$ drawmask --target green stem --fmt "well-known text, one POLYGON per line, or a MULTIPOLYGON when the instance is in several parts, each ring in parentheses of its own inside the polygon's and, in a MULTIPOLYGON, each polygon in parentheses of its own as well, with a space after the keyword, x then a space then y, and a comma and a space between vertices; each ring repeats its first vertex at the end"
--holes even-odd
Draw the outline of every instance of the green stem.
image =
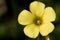
POLYGON ((50 40, 50 39, 49 35, 45 37, 47 39, 45 40, 50 40))

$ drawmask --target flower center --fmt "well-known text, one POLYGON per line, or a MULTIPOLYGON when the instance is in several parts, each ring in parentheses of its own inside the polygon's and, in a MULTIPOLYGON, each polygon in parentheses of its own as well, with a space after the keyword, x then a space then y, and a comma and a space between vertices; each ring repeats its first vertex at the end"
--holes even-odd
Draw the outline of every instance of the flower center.
POLYGON ((41 24, 40 20, 36 20, 36 25, 40 25, 41 24))
POLYGON ((36 19, 35 17, 34 24, 37 25, 41 25, 42 24, 42 20, 38 17, 36 19))

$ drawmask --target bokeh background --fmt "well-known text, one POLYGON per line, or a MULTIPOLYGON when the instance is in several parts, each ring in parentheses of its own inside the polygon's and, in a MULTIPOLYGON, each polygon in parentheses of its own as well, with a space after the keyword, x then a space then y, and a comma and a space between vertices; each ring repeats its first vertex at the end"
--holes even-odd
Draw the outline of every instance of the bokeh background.
POLYGON ((17 20, 19 13, 24 9, 29 10, 29 4, 34 1, 40 1, 44 3, 45 3, 46 7, 49 6, 53 7, 54 11, 55 9, 56 15, 56 21, 52 23, 55 25, 55 29, 52 33, 48 34, 50 35, 50 39, 53 40, 60 40, 60 0, 0 0, 0 40, 43 40, 45 38, 41 36, 39 36, 35 39, 27 38, 29 37, 25 36, 25 33, 24 35, 23 30, 24 26, 19 24, 17 20))

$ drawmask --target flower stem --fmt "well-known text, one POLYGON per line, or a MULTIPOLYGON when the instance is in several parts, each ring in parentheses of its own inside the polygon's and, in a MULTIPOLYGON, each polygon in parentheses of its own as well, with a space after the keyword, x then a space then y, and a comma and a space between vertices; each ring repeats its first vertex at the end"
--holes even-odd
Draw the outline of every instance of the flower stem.
POLYGON ((46 36, 46 40, 50 40, 50 37, 48 36, 46 36))

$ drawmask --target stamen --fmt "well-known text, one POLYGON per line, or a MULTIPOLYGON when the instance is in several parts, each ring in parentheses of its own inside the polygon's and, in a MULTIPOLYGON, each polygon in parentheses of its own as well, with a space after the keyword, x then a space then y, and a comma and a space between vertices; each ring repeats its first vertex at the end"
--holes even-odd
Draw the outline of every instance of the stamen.
POLYGON ((41 24, 40 23, 40 20, 37 20, 37 25, 41 24))
POLYGON ((36 17, 33 22, 35 23, 33 24, 40 25, 42 23, 42 19, 41 21, 40 17, 36 17))

